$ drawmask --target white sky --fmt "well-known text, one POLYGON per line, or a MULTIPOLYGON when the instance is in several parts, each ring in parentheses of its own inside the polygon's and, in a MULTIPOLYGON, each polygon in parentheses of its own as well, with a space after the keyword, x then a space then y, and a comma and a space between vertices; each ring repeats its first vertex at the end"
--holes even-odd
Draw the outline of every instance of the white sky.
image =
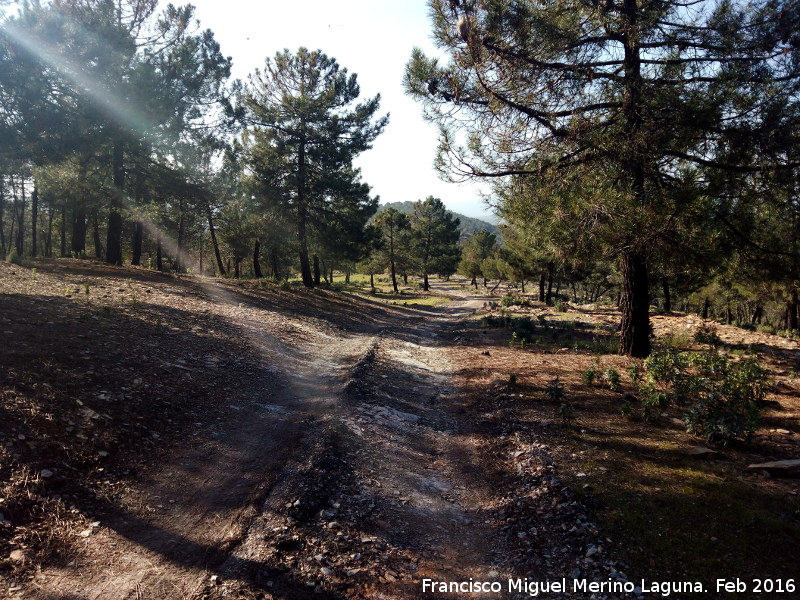
POLYGON ((301 46, 322 51, 336 60, 351 73, 357 73, 363 98, 381 94, 381 114, 391 113, 389 125, 370 150, 361 155, 356 163, 362 170, 363 179, 372 186, 372 193, 380 196, 382 202, 415 201, 431 195, 441 198, 450 210, 481 218, 491 218, 491 214, 482 201, 476 184, 457 185, 442 181, 432 167, 438 138, 435 127, 423 121, 421 107, 403 93, 402 80, 405 65, 414 46, 420 46, 428 53, 437 53, 430 39, 430 27, 425 0, 185 0, 194 4, 201 27, 212 29, 224 55, 233 57, 234 77, 243 79, 255 68, 263 66, 264 60, 285 48, 295 51, 301 46))

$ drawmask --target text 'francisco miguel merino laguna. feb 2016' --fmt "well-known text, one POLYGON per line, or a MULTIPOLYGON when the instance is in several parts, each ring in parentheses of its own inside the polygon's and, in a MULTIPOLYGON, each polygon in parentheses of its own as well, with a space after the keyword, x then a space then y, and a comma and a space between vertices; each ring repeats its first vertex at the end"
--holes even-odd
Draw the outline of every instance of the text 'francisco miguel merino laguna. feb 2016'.
POLYGON ((717 579, 707 587, 703 582, 690 581, 657 582, 643 579, 639 582, 611 580, 603 581, 592 581, 585 579, 564 579, 549 581, 542 581, 525 578, 510 578, 504 582, 498 581, 478 581, 472 580, 457 582, 422 579, 422 593, 525 593, 534 598, 544 593, 650 593, 668 597, 674 594, 706 593, 710 588, 719 593, 754 591, 757 587, 764 592, 768 587, 771 591, 779 593, 790 593, 795 591, 795 580, 758 580, 746 581, 738 579, 717 579))

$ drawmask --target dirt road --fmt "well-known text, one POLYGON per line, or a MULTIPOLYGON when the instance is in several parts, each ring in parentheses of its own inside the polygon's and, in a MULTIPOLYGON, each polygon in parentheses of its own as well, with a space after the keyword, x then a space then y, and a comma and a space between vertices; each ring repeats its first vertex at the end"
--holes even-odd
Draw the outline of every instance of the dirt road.
POLYGON ((289 344, 258 325, 259 317, 241 310, 217 309, 237 326, 268 369, 261 381, 249 382, 229 399, 230 416, 202 430, 159 465, 140 475, 120 506, 109 506, 93 529, 84 532, 75 561, 46 568, 37 575, 30 590, 31 597, 46 599, 194 598, 220 596, 295 598, 305 596, 419 598, 422 578, 448 581, 501 577, 504 535, 484 513, 492 499, 494 483, 477 456, 482 434, 464 419, 452 375, 451 340, 444 340, 453 322, 484 302, 465 298, 415 316, 397 315, 354 332, 321 330, 298 320, 289 326, 304 328, 302 342, 289 344))

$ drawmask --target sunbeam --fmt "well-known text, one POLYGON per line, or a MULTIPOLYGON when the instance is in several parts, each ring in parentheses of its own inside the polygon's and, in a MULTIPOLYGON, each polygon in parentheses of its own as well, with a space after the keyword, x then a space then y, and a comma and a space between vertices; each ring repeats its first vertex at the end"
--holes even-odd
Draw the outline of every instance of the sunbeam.
POLYGON ((1 28, 17 45, 31 56, 41 60, 67 79, 89 99, 93 106, 114 122, 142 136, 149 136, 156 126, 147 117, 127 100, 108 89, 88 74, 77 64, 66 56, 54 45, 25 31, 9 20, 1 28))

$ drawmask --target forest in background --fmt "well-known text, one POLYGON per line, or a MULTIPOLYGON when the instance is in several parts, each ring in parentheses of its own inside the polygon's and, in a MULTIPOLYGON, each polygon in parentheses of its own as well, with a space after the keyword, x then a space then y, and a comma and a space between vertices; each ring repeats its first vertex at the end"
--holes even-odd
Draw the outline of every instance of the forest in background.
POLYGON ((494 183, 491 201, 503 223, 499 235, 459 236, 438 199, 420 200, 411 215, 386 211, 374 219, 380 203, 352 163, 380 134, 389 120, 380 110, 380 97, 361 99, 357 77, 319 50, 280 51, 244 81, 230 80, 231 64, 209 29, 202 29, 189 6, 159 6, 157 0, 27 2, 4 16, 0 44, 0 251, 11 262, 37 256, 88 256, 111 263, 209 275, 267 277, 282 281, 298 275, 307 288, 332 280, 333 272, 395 273, 422 277, 460 272, 472 279, 538 283, 539 299, 618 303, 622 311, 620 353, 648 356, 651 308, 688 310, 743 326, 798 335, 800 267, 797 135, 800 118, 800 11, 796 0, 595 3, 547 3, 434 0, 430 4, 435 42, 449 58, 445 63, 414 49, 405 76, 406 91, 421 102, 426 118, 440 127, 439 171, 449 179, 485 178, 494 183))

